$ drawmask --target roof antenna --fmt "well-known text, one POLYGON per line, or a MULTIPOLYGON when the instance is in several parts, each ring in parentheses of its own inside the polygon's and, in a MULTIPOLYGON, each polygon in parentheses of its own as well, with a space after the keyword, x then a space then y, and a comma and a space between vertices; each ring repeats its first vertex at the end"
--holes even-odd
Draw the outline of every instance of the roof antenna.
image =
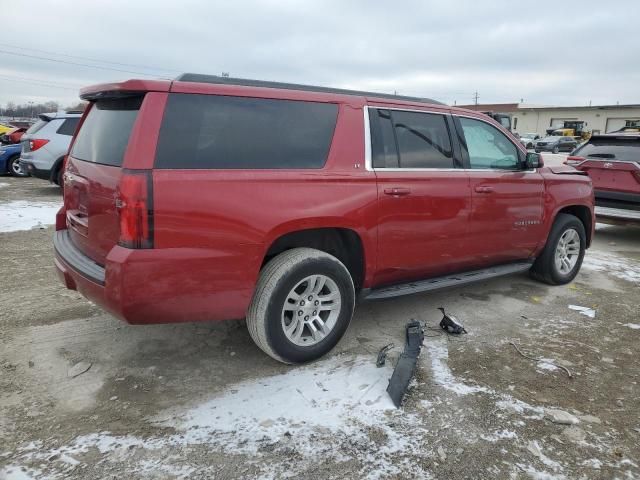
POLYGON ((228 78, 229 78, 230 74, 229 76, 229 72, 222 72, 221 75, 221 77, 228 78))

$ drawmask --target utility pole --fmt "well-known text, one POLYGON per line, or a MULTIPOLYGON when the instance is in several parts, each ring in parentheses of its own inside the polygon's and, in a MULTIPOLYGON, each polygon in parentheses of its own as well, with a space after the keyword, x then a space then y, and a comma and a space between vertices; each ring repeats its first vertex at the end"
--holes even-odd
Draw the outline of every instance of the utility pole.
POLYGON ((479 95, 477 91, 474 94, 474 99, 475 105, 478 105, 478 101, 479 95))

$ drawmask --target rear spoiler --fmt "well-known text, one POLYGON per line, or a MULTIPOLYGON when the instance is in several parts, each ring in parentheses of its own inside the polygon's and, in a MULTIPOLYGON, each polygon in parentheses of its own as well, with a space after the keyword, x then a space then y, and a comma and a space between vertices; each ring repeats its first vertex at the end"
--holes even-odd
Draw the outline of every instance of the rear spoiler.
POLYGON ((99 84, 80 89, 80 98, 84 100, 91 101, 107 98, 119 98, 129 96, 137 95, 151 91, 160 92, 168 92, 171 86, 172 81, 162 80, 137 80, 133 79, 122 82, 99 84))

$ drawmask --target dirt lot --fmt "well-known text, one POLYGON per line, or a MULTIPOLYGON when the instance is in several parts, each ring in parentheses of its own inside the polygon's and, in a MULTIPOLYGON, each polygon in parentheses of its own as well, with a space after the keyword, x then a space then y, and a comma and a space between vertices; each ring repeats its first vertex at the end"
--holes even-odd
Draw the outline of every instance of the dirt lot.
POLYGON ((43 226, 60 200, 59 190, 37 179, 0 178, 0 478, 372 478, 589 478, 640 479, 640 355, 640 230, 601 226, 576 282, 564 287, 547 287, 521 275, 439 293, 361 304, 346 336, 330 357, 298 369, 278 364, 257 350, 240 322, 144 326, 125 325, 59 284, 52 267, 51 242, 53 226, 43 226), (454 339, 429 328, 414 384, 403 409, 393 410, 384 390, 402 344, 404 323, 415 317, 434 327, 439 320, 438 306, 444 306, 464 322, 470 334, 454 339), (376 350, 390 342, 396 344, 386 368, 375 368, 376 350), (569 304, 595 309, 595 319, 568 308, 569 304), (524 353, 544 360, 525 360, 509 342, 515 342, 524 353), (567 367, 573 379, 552 363, 567 367))

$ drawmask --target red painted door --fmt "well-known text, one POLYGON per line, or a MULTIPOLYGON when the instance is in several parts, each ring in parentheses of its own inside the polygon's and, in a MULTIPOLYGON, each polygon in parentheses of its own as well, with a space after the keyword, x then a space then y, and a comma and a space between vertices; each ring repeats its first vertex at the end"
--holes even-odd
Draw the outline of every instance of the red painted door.
POLYGON ((444 112, 423 112, 382 109, 370 109, 369 115, 372 145, 372 165, 375 170, 378 184, 378 265, 374 283, 378 285, 399 283, 464 269, 467 258, 463 247, 466 241, 471 198, 468 174, 462 168, 454 168, 457 164, 449 134, 450 126, 444 112))
POLYGON ((543 178, 537 171, 524 169, 518 147, 498 128, 482 120, 460 117, 458 124, 463 132, 465 143, 463 150, 467 156, 472 199, 469 226, 470 240, 468 250, 473 257, 474 264, 479 267, 528 258, 532 253, 543 235, 543 206, 544 184, 543 178))

